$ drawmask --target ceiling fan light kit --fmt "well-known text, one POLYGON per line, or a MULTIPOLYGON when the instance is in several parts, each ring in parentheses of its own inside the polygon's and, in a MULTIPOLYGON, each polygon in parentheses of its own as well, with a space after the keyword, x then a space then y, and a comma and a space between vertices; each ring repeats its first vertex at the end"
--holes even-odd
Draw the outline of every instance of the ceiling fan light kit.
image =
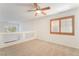
POLYGON ((41 13, 41 10, 37 10, 36 13, 41 13))

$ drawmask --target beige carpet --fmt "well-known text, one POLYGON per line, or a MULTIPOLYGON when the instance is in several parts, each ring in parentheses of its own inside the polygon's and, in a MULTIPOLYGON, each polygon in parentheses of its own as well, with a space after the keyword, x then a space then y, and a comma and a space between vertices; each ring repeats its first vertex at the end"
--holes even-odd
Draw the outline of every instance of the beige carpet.
POLYGON ((74 55, 72 56, 76 55, 74 56, 79 56, 79 50, 77 49, 67 47, 59 45, 53 43, 45 42, 47 41, 37 40, 32 40, 30 41, 18 44, 4 48, 0 49, 0 55, 5 56, 59 56, 57 55, 61 56, 65 55, 64 56, 68 55, 66 56, 72 55, 70 56, 74 55))

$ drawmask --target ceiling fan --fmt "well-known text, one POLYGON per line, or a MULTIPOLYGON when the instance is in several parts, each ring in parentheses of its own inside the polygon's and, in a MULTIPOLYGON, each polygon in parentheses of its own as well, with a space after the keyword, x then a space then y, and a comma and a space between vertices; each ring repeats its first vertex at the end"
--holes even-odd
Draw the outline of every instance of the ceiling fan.
POLYGON ((42 13, 44 15, 45 15, 47 14, 43 11, 51 9, 49 8, 51 7, 40 8, 40 7, 37 3, 33 3, 35 9, 29 10, 27 11, 29 12, 34 11, 35 12, 35 16, 37 16, 37 14, 42 13))

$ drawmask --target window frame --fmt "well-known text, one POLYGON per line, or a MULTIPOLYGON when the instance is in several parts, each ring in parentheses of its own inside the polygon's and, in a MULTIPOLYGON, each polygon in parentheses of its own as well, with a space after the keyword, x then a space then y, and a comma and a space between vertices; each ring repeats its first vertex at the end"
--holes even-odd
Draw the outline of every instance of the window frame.
POLYGON ((50 34, 56 34, 69 35, 74 35, 75 31, 75 25, 74 27, 75 21, 74 22, 75 17, 73 16, 65 16, 67 17, 63 17, 52 19, 50 21, 50 34), (72 32, 62 32, 61 29, 61 21, 64 20, 68 20, 70 17, 72 20, 72 32), (59 32, 53 32, 51 31, 52 27, 52 22, 55 21, 59 21, 59 32))

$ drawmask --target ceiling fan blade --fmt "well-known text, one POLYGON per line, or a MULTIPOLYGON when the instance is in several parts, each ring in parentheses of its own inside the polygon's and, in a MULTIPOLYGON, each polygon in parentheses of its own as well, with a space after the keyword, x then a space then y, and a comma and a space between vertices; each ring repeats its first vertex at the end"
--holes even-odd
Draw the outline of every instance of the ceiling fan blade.
POLYGON ((34 6, 37 10, 38 8, 38 4, 36 3, 34 3, 34 6))
POLYGON ((36 9, 37 10, 40 8, 38 4, 36 3, 34 3, 34 6, 36 9))
POLYGON ((42 10, 49 10, 51 8, 49 7, 45 7, 45 8, 40 9, 42 10))
POLYGON ((41 13, 45 15, 46 15, 46 13, 42 11, 41 13))
POLYGON ((28 10, 28 12, 35 11, 37 10, 28 10))
POLYGON ((36 17, 38 13, 35 13, 35 15, 36 17))

